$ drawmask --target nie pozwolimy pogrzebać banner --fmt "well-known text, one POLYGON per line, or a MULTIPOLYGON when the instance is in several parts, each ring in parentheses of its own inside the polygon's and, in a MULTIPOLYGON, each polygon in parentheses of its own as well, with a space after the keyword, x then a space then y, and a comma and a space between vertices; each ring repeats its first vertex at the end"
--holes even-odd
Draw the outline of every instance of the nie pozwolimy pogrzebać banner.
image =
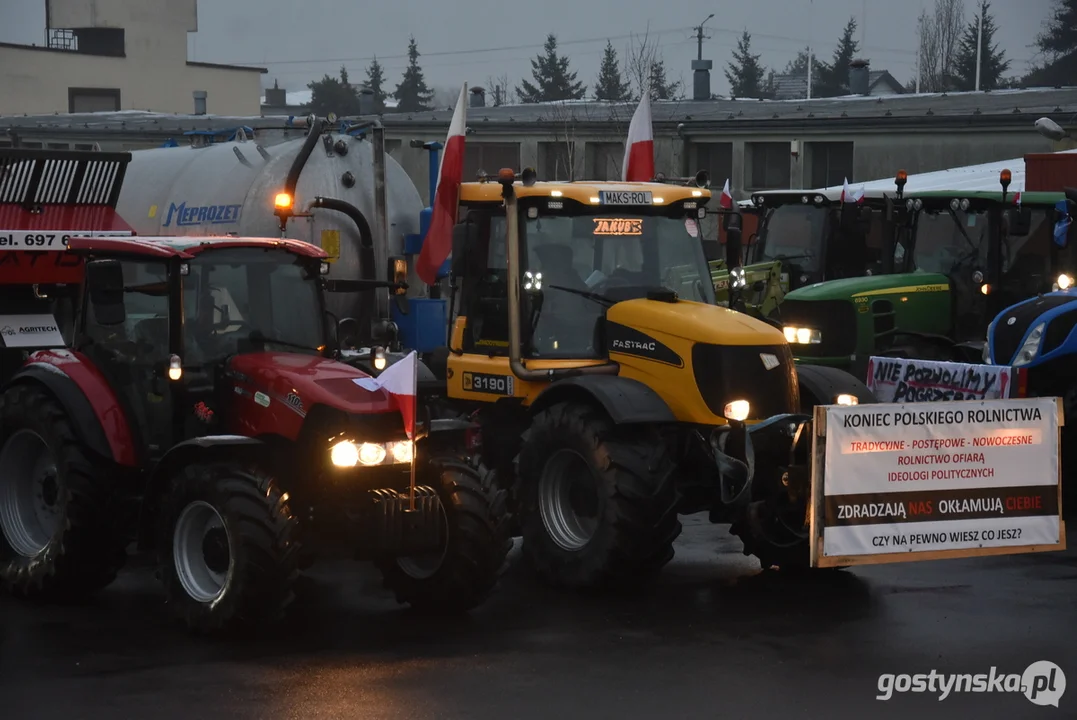
POLYGON ((846 556, 1052 544, 1059 544, 1057 405, 1053 397, 922 404, 872 404, 827 408, 823 527, 823 555, 846 556))

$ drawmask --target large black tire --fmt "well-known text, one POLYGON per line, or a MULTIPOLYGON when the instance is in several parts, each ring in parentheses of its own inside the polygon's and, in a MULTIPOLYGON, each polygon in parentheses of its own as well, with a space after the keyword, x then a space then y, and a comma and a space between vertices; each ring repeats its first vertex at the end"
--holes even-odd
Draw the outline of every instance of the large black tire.
POLYGON ((294 598, 293 586, 298 574, 299 544, 294 537, 297 523, 286 498, 272 476, 259 468, 232 462, 195 463, 180 469, 172 479, 159 517, 158 563, 167 601, 176 615, 191 631, 208 633, 269 624, 279 621, 294 598), (219 595, 211 596, 214 580, 197 579, 199 557, 205 567, 218 569, 219 595), (210 525, 223 524, 224 534, 206 526, 198 533, 199 517, 206 516, 210 525), (202 535, 198 546, 183 542, 183 538, 197 538, 202 535), (200 582, 201 593, 192 592, 192 582, 200 582), (196 570, 189 572, 183 558, 196 570), (214 520, 207 507, 217 514, 214 520))
POLYGON ((537 414, 523 438, 523 444, 517 462, 517 476, 522 484, 520 516, 524 553, 543 579, 554 585, 581 589, 621 586, 646 580, 674 557, 673 543, 680 533, 674 467, 663 442, 652 429, 614 425, 602 410, 585 404, 559 403, 537 414), (553 537, 540 506, 544 494, 552 498, 554 482, 580 481, 593 504, 594 526, 585 542, 575 544, 553 537))
POLYGON ((0 581, 11 593, 28 599, 66 601, 83 599, 110 584, 126 561, 127 522, 120 512, 110 482, 116 475, 78 439, 62 406, 43 388, 20 384, 9 388, 0 399, 0 581), (32 493, 40 498, 49 520, 42 525, 19 510, 27 508, 27 476, 35 472, 42 473, 32 493))
POLYGON ((468 611, 483 603, 494 589, 506 565, 506 558, 512 547, 509 525, 507 492, 494 486, 491 474, 476 457, 435 456, 431 458, 420 472, 425 476, 418 483, 436 487, 445 513, 447 540, 444 550, 428 557, 387 559, 377 563, 382 574, 384 587, 394 593, 398 602, 426 612, 459 613, 468 611))

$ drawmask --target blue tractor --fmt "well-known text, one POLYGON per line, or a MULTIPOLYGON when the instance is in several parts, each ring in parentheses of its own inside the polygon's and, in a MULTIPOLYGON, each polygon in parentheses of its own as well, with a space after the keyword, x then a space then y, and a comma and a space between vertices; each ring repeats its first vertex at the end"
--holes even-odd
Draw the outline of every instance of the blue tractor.
MULTIPOLYGON (((989 364, 1010 365, 1021 371, 1024 395, 1062 398, 1064 411, 1063 451, 1068 457, 1077 447, 1077 291, 1073 269, 1062 263, 1054 267, 1059 270, 1051 292, 1041 294, 1005 308, 989 325, 983 360, 989 364)), ((1057 205, 1054 235, 1055 254, 1060 258, 1068 257, 1073 249, 1077 214, 1077 188, 1065 188, 1066 199, 1057 205)), ((1077 503, 1077 494, 1070 492, 1070 503, 1077 503)))

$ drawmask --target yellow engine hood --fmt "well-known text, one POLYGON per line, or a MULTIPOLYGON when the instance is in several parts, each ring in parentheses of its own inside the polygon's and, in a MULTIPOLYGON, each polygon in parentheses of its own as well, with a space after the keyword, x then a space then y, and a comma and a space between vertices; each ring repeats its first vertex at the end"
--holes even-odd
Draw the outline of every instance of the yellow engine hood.
POLYGON ((692 342, 727 345, 784 345, 786 341, 782 332, 773 326, 739 312, 718 306, 683 300, 673 303, 642 299, 633 299, 616 304, 608 310, 607 317, 610 321, 649 333, 677 337, 692 342))

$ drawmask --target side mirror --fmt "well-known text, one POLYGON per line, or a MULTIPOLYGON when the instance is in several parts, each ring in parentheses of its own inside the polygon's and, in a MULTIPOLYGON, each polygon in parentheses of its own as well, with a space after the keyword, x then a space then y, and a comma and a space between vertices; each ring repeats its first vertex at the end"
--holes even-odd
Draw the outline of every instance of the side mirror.
POLYGON ((337 332, 338 344, 341 349, 354 350, 358 348, 359 344, 360 324, 355 318, 344 318, 337 323, 337 332))
POLYGON ((105 326, 122 325, 126 319, 124 300, 124 281, 121 263, 117 260, 95 260, 86 264, 85 275, 91 304, 96 322, 105 326))
POLYGON ((478 228, 476 224, 465 221, 454 226, 452 233, 452 274, 458 276, 467 274, 467 265, 470 252, 477 242, 478 236, 478 228))
POLYGON ((1077 208, 1077 188, 1073 187, 1064 187, 1064 194, 1067 200, 1067 204, 1072 208, 1077 208))

